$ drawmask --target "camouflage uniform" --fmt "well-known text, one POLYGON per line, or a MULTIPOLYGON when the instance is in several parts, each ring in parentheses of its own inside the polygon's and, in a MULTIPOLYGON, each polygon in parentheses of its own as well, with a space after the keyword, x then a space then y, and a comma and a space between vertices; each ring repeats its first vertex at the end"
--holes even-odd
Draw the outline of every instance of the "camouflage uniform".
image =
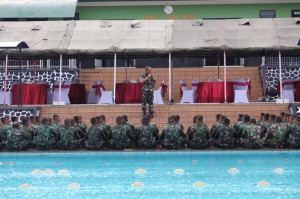
MULTIPOLYGON (((145 113, 147 109, 146 106, 147 102, 149 105, 149 112, 152 113, 154 112, 153 106, 154 92, 154 85, 155 81, 152 76, 144 82, 142 90, 142 109, 145 113)), ((146 78, 148 74, 146 74, 145 72, 141 74, 140 77, 144 79, 146 78)))
POLYGON ((298 122, 294 124, 291 128, 290 133, 288 133, 287 137, 287 141, 288 145, 292 148, 299 149, 300 147, 300 122, 298 122))
POLYGON ((56 123, 55 123, 50 127, 54 129, 54 133, 55 131, 57 133, 56 138, 57 136, 57 141, 61 140, 60 139, 61 130, 63 127, 63 125, 56 123))
POLYGON ((36 140, 35 142, 37 146, 37 149, 42 150, 49 150, 55 148, 57 143, 58 137, 58 132, 54 131, 56 130, 52 128, 49 126, 48 126, 41 124, 36 131, 36 140))
POLYGON ((222 124, 218 122, 215 122, 210 130, 210 137, 215 137, 216 132, 217 128, 222 124))
POLYGON ((106 130, 106 137, 108 137, 111 133, 111 126, 104 122, 100 124, 100 126, 105 128, 106 130))
POLYGON ((132 133, 131 129, 127 125, 117 124, 111 128, 111 132, 110 139, 111 137, 110 143, 111 147, 115 149, 122 149, 127 148, 132 146, 134 138, 134 136, 132 133))
POLYGON ((73 125, 75 136, 75 140, 86 140, 87 136, 87 129, 86 129, 83 127, 77 124, 74 126, 73 125))
POLYGON ((8 131, 13 127, 10 125, 3 125, 0 129, 0 136, 3 142, 6 142, 7 141, 8 131))
POLYGON ((60 138, 59 145, 61 149, 67 150, 71 150, 80 148, 80 144, 81 140, 75 140, 75 129, 72 127, 62 127, 60 130, 60 138))
POLYGON ((285 138, 286 134, 288 131, 289 130, 287 125, 283 123, 279 123, 278 125, 277 123, 273 125, 267 130, 267 136, 265 141, 267 146, 278 147, 283 146, 285 143, 285 138))
POLYGON ((253 149, 257 148, 261 148, 264 144, 264 140, 261 137, 261 127, 259 125, 253 124, 247 125, 244 131, 245 135, 245 138, 242 138, 241 143, 242 146, 249 148, 253 148, 253 149))
POLYGON ((234 128, 230 126, 221 125, 217 130, 217 132, 215 137, 214 144, 217 146, 215 147, 226 148, 235 148, 236 146, 236 140, 234 136, 235 132, 234 128))
POLYGON ((105 137, 106 131, 104 127, 96 126, 92 126, 88 128, 87 133, 87 141, 86 139, 85 144, 87 149, 95 150, 103 148, 105 144, 106 140, 106 135, 105 137))
POLYGON ((29 141, 24 139, 24 137, 19 129, 11 128, 8 132, 7 142, 7 146, 6 147, 8 151, 17 151, 24 150, 28 149, 29 141))
POLYGON ((236 139, 239 131, 240 126, 244 123, 241 121, 239 121, 235 123, 233 127, 235 131, 235 137, 236 139))
POLYGON ((210 144, 209 139, 209 129, 203 124, 197 124, 190 126, 187 132, 187 141, 188 145, 192 148, 201 149, 209 147, 210 144))
POLYGON ((34 142, 34 129, 32 129, 29 125, 28 127, 24 126, 23 126, 21 130, 21 132, 24 137, 24 139, 29 141, 29 143, 28 147, 31 148, 35 148, 36 146, 34 142))
POLYGON ((261 134, 262 132, 261 137, 265 137, 266 134, 268 129, 273 125, 269 122, 267 121, 262 121, 260 122, 261 130, 261 134))
POLYGON ((161 142, 163 147, 171 149, 177 149, 181 147, 185 142, 186 141, 185 136, 182 130, 177 126, 173 124, 167 124, 169 125, 165 126, 163 130, 162 129, 161 142))
POLYGON ((135 136, 133 137, 136 137, 136 131, 135 133, 136 130, 133 124, 129 122, 125 123, 127 124, 123 124, 129 127, 131 131, 131 134, 135 136))
POLYGON ((156 126, 149 124, 147 125, 142 125, 136 128, 136 132, 137 146, 140 148, 154 148, 157 146, 159 139, 159 135, 158 137, 159 132, 158 128, 156 126))

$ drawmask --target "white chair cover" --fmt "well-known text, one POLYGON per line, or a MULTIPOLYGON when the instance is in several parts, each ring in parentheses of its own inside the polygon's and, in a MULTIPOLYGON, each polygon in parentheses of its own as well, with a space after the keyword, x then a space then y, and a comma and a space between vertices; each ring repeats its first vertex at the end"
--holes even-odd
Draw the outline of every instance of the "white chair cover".
POLYGON ((196 93, 197 91, 198 83, 200 83, 200 81, 198 80, 192 80, 192 91, 193 89, 196 93))
POLYGON ((239 81, 238 79, 238 82, 245 83, 245 86, 235 86, 234 91, 234 103, 249 103, 248 97, 247 94, 249 84, 250 80, 249 78, 246 82, 244 79, 240 79, 239 81))
MULTIPOLYGON (((70 81, 66 81, 62 84, 61 93, 61 98, 60 102, 67 104, 70 104, 69 96, 68 96, 71 84, 70 85, 70 81)), ((53 86, 52 98, 52 102, 54 103, 59 101, 59 82, 55 82, 55 84, 53 86)))
POLYGON ((164 80, 163 80, 159 89, 155 90, 154 89, 154 93, 153 104, 164 104, 162 94, 162 87, 164 84, 164 80))
POLYGON ((12 101, 12 92, 7 92, 5 93, 4 91, 0 90, 0 104, 4 104, 11 105, 12 101))
POLYGON ((181 103, 194 103, 195 101, 195 91, 193 90, 188 90, 186 83, 186 81, 184 80, 180 80, 180 84, 183 94, 181 100, 180 104, 181 103))
POLYGON ((100 88, 101 92, 101 96, 98 102, 98 104, 111 104, 115 103, 113 101, 113 91, 105 91, 102 86, 100 88))
POLYGON ((222 80, 221 79, 209 78, 208 78, 207 82, 222 82, 222 80))
POLYGON ((286 79, 282 81, 283 85, 283 90, 294 90, 295 88, 294 87, 294 83, 293 85, 294 81, 295 80, 288 79, 286 79))
POLYGON ((98 81, 95 81, 91 89, 88 93, 87 98, 87 104, 97 104, 99 102, 101 95, 100 96, 100 91, 97 91, 99 85, 101 85, 101 81, 100 80, 96 80, 98 81))

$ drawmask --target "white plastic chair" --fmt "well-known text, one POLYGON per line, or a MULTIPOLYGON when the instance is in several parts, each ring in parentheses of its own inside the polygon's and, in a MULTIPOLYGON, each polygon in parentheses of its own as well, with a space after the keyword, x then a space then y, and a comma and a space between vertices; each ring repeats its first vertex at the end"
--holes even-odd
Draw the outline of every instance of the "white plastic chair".
POLYGON ((154 89, 154 93, 153 104, 164 104, 162 94, 162 88, 164 84, 164 80, 163 80, 159 89, 155 90, 154 89))
POLYGON ((101 92, 101 96, 98 102, 98 104, 113 104, 113 91, 105 91, 103 86, 102 85, 101 83, 100 88, 101 92))
POLYGON ((0 89, 0 104, 4 104, 11 105, 12 101, 12 92, 6 92, 5 94, 5 92, 1 90, 1 86, 0 89))
POLYGON ((282 93, 282 98, 285 99, 289 99, 289 102, 293 102, 295 101, 294 96, 294 83, 293 85, 294 80, 286 79, 287 80, 283 80, 282 93))
POLYGON ((70 81, 66 81, 62 84, 61 93, 61 98, 60 102, 59 101, 59 82, 56 82, 53 86, 52 98, 52 102, 56 104, 58 101, 59 103, 66 104, 70 104, 69 96, 68 96, 70 89, 71 83, 70 81))
POLYGON ((91 89, 88 93, 87 100, 87 104, 95 104, 99 101, 101 96, 100 94, 100 90, 97 91, 97 90, 101 84, 101 81, 97 80, 98 81, 95 81, 91 89))
POLYGON ((245 85, 246 86, 241 86, 237 85, 234 90, 234 103, 249 103, 248 97, 247 94, 249 84, 250 80, 249 78, 246 82, 244 79, 240 79, 239 81, 238 79, 238 83, 244 83, 245 85))
POLYGON ((180 83, 181 89, 183 93, 181 100, 180 104, 181 103, 194 103, 195 99, 195 93, 196 93, 193 89, 189 90, 186 84, 186 81, 184 80, 180 80, 180 83))

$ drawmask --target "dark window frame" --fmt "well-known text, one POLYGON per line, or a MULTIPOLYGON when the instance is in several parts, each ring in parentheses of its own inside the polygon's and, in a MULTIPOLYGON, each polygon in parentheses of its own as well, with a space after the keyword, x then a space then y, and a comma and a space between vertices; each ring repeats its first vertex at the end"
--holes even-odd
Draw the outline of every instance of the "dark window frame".
POLYGON ((259 10, 259 18, 276 18, 276 10, 259 10), (266 12, 266 11, 270 12, 270 11, 274 12, 274 17, 264 17, 262 16, 262 12, 266 12))

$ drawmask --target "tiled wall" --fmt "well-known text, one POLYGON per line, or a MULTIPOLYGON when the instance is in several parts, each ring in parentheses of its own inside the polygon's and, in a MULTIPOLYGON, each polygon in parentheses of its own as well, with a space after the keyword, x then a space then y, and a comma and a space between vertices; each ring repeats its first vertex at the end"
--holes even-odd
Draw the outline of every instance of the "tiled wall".
MULTIPOLYGON (((173 87, 172 92, 173 98, 176 102, 180 102, 180 88, 179 79, 185 79, 189 88, 191 88, 191 82, 193 79, 197 79, 201 81, 207 81, 208 78, 218 78, 218 71, 217 67, 206 67, 202 68, 173 68, 173 87)), ((250 100, 257 100, 263 95, 262 90, 261 80, 258 67, 227 67, 227 80, 245 78, 250 78, 252 87, 251 95, 249 97, 250 100)), ((86 89, 89 90, 92 86, 95 80, 100 80, 104 81, 104 85, 107 90, 113 90, 113 68, 103 68, 99 69, 82 69, 80 74, 80 78, 82 82, 86 85, 86 89)), ((168 68, 153 68, 152 70, 157 80, 156 88, 160 87, 160 83, 163 79, 168 85, 169 77, 168 72, 168 68)), ((136 79, 145 69, 136 68, 127 68, 127 80, 136 79)), ((126 79, 126 75, 125 68, 117 68, 117 83, 122 82, 126 79)), ((223 79, 224 71, 223 67, 220 67, 219 74, 220 79, 223 79)), ((169 94, 167 93, 164 99, 167 102, 169 94)))
MULTIPOLYGON (((288 112, 288 105, 278 105, 274 103, 251 103, 249 104, 200 104, 186 104, 164 105, 155 105, 154 109, 155 111, 155 116, 152 121, 157 124, 160 130, 166 125, 168 117, 172 115, 180 115, 181 119, 180 122, 184 125, 185 131, 192 122, 194 116, 200 114, 204 116, 204 121, 210 128, 215 121, 215 115, 219 113, 227 116, 231 120, 232 124, 235 122, 238 114, 247 114, 257 119, 259 115, 262 112, 278 115, 281 112, 288 112)), ((55 114, 59 114, 62 119, 70 118, 76 115, 81 115, 83 118, 85 123, 90 124, 90 118, 104 114, 109 124, 114 124, 117 116, 126 114, 129 118, 129 121, 134 123, 136 125, 140 124, 141 118, 142 116, 141 105, 76 105, 72 106, 43 106, 41 110, 41 117, 51 117, 55 114)))

